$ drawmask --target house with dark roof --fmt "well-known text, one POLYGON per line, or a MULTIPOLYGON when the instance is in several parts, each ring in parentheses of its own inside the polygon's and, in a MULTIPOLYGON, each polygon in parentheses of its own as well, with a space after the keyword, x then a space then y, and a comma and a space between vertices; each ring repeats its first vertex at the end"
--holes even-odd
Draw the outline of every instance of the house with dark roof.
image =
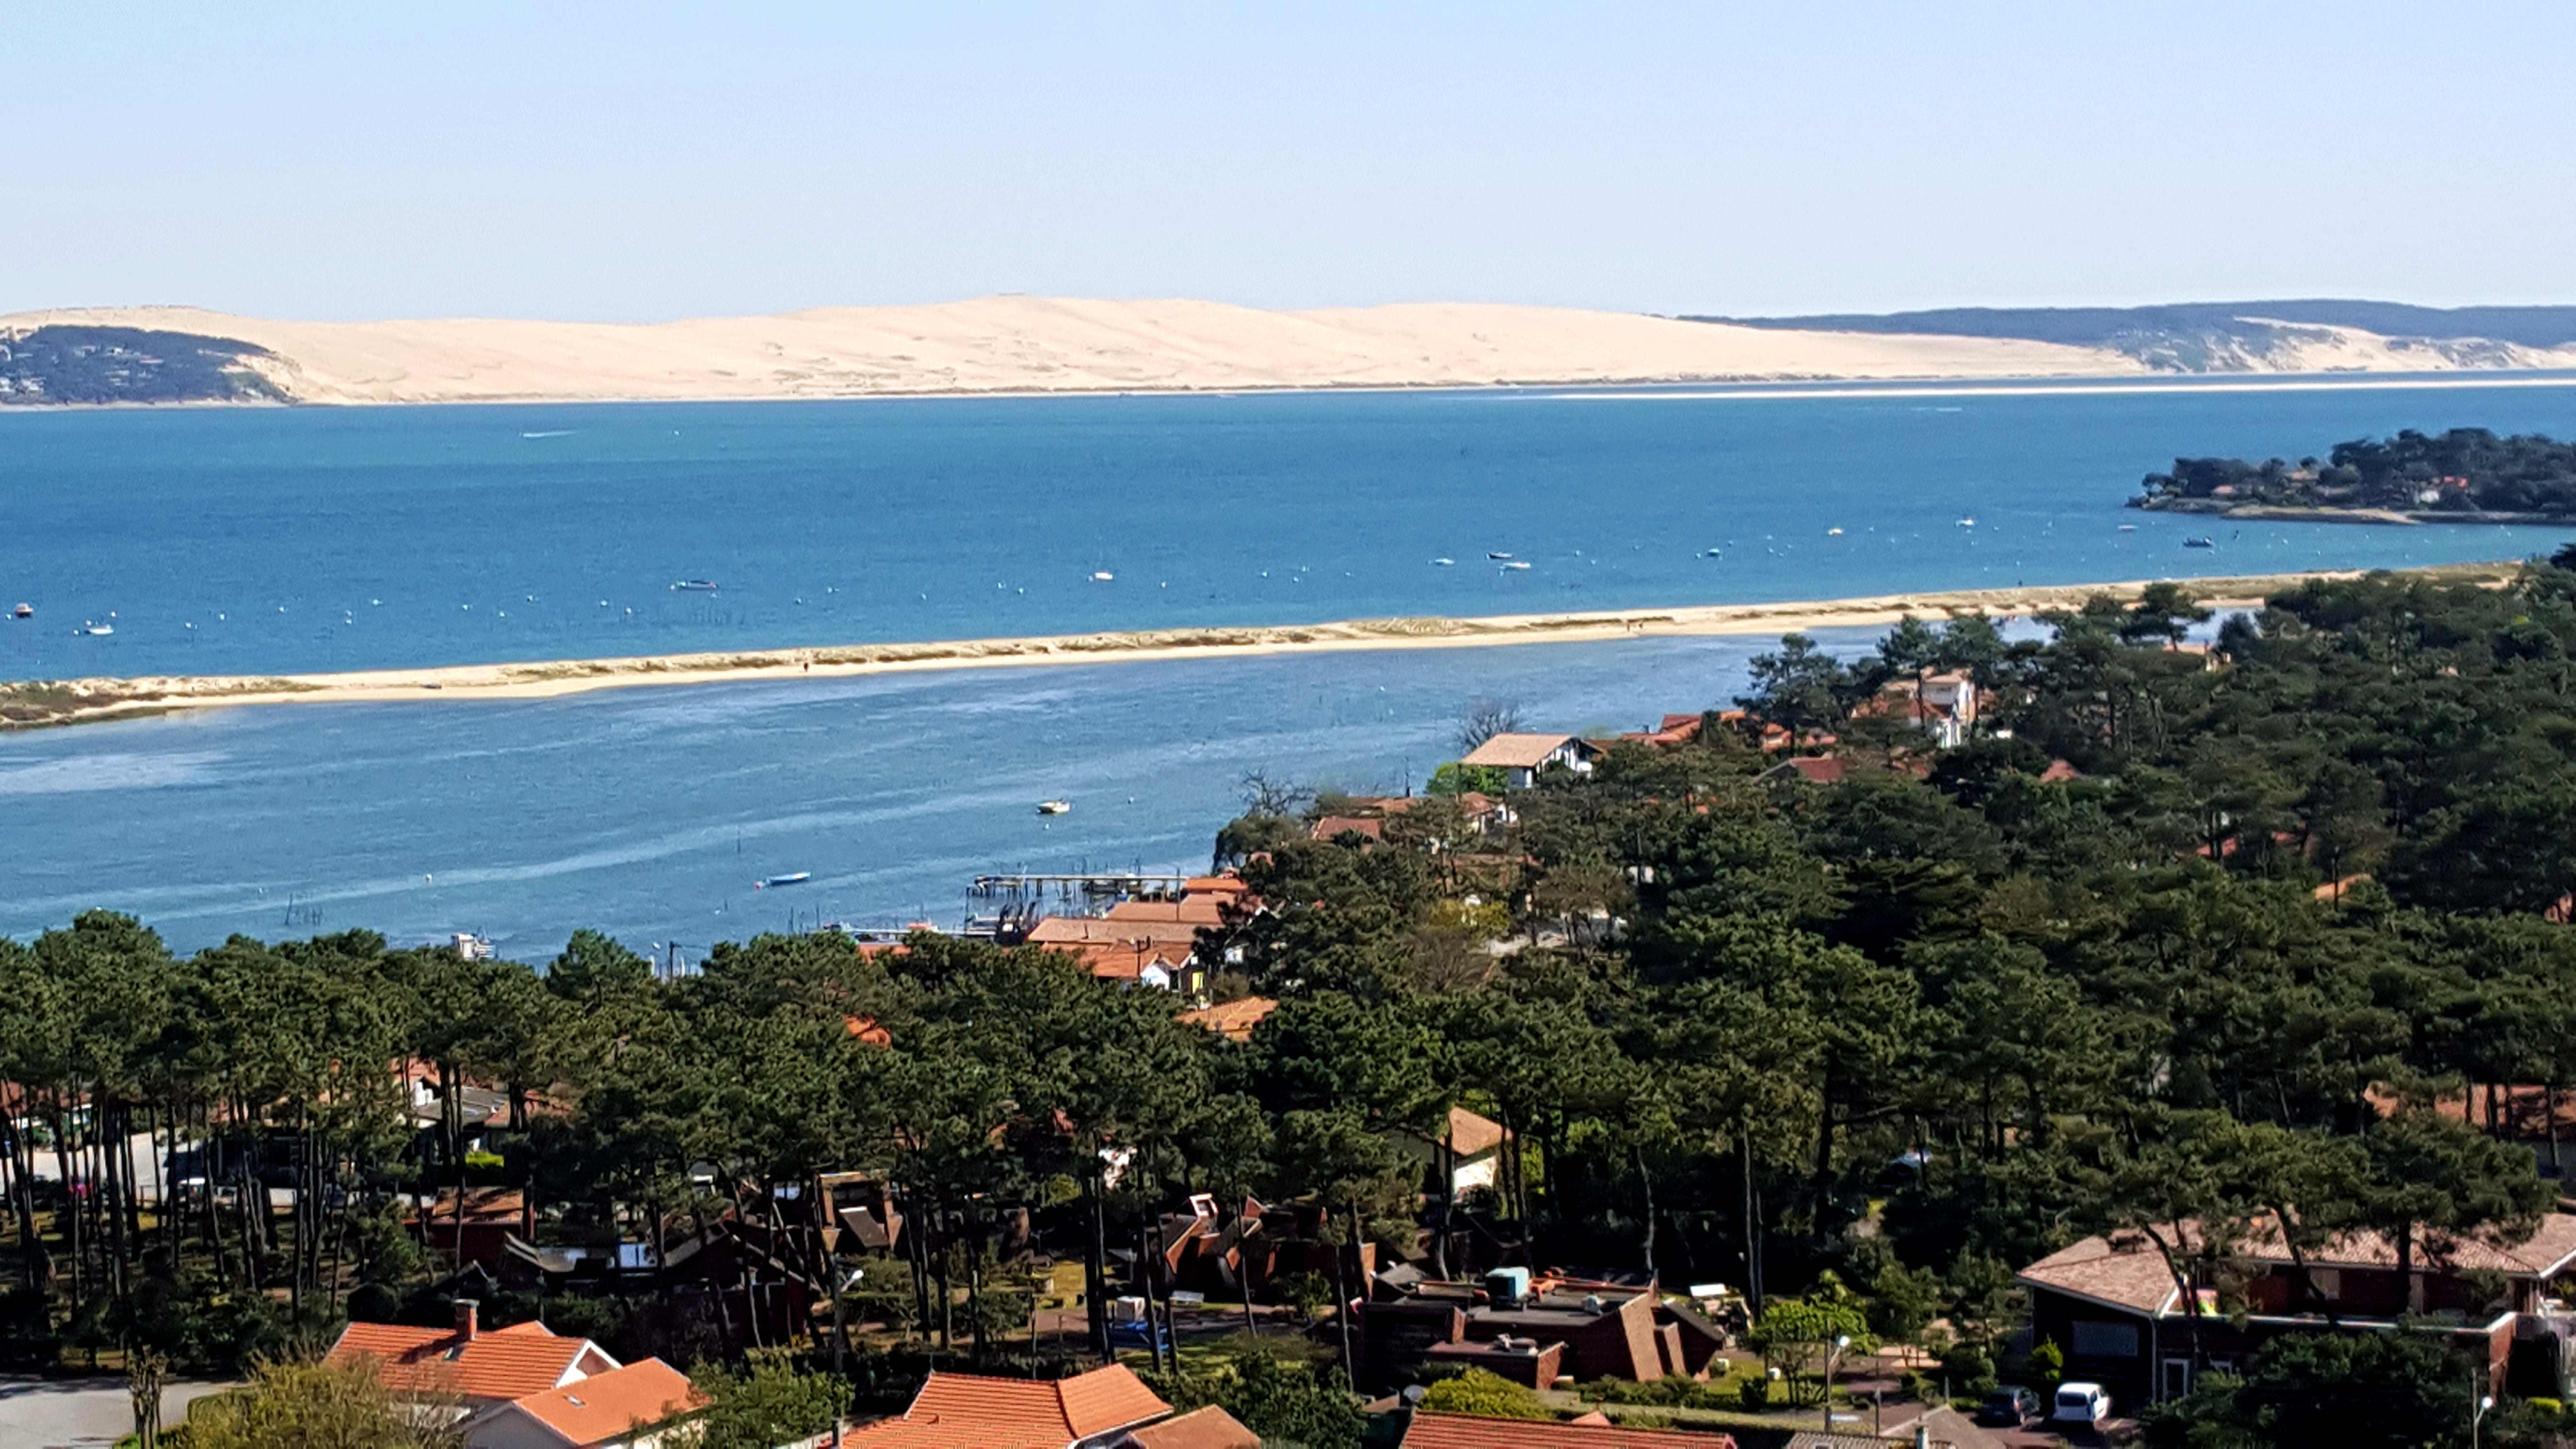
POLYGON ((2439 1334, 2502 1393, 2509 1377, 2520 1392, 2559 1397, 2576 1378, 2576 1315, 2546 1293, 2546 1284, 2576 1263, 2576 1214, 2551 1213, 2528 1240, 2517 1244, 2420 1234, 2408 1271, 2400 1274, 2395 1244, 2374 1232, 2348 1233, 2293 1257, 2275 1227, 2260 1223, 2214 1254, 2187 1223, 2176 1246, 2183 1282, 2153 1241, 2135 1229, 2086 1238, 2023 1268, 2017 1277, 2030 1296, 2034 1336, 2065 1351, 2067 1377, 2102 1382, 2118 1406, 2181 1397, 2201 1372, 2239 1369, 2263 1344, 2286 1333, 2404 1331, 2439 1334))
POLYGON ((1559 1379, 1615 1378, 1646 1382, 1690 1372, 1677 1328, 1658 1320, 1655 1279, 1643 1274, 1588 1276, 1556 1271, 1530 1278, 1515 1269, 1490 1274, 1482 1284, 1429 1280, 1400 1285, 1397 1296, 1361 1304, 1356 1316, 1365 1380, 1374 1384, 1396 1384, 1417 1377, 1425 1367, 1480 1367, 1533 1388, 1549 1388, 1559 1379))

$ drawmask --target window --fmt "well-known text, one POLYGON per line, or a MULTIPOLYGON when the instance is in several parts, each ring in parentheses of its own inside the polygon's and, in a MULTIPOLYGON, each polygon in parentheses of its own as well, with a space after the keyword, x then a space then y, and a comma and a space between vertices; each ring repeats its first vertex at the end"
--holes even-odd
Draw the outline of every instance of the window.
POLYGON ((2078 1319, 2073 1322, 2071 1351, 2077 1357, 2134 1359, 2139 1353, 2139 1329, 2134 1323, 2078 1319))

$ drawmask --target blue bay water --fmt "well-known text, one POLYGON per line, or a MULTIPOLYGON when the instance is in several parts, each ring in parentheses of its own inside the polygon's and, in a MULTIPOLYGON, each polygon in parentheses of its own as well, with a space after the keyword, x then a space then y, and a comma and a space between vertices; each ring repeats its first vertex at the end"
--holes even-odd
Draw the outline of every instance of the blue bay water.
MULTIPOLYGON (((141 915, 185 948, 239 931, 270 938, 364 925, 404 942, 475 930, 524 958, 543 959, 577 926, 606 929, 641 948, 676 940, 686 948, 821 919, 958 924, 972 875, 993 870, 1202 870, 1247 770, 1358 791, 1400 791, 1447 758, 1458 713, 1480 695, 1518 701, 1533 719, 1598 733, 1731 698, 1759 639, 1650 639, 1593 643, 1080 665, 607 691, 548 700, 326 705, 214 711, 0 737, 0 933, 25 935, 97 904, 141 915), (811 871, 805 886, 755 892, 754 880, 811 871), (1072 814, 1040 818, 1035 801, 1070 799, 1072 814)), ((1835 642, 1856 648, 1867 633, 1840 630, 1835 642)))
MULTIPOLYGON (((33 602, 35 621, 0 624, 0 677, 289 671, 1223 623, 1821 598, 1902 590, 2511 557, 2556 547, 2553 530, 2216 523, 2121 510, 2139 475, 2181 452, 2295 456, 2405 426, 2576 433, 2576 389, 2475 387, 2438 390, 2080 390, 2071 394, 1688 397, 1513 392, 464 408, 0 414, 0 603, 33 602), (670 591, 682 577, 718 580, 714 596, 670 591), (1495 569, 1487 551, 1518 553, 1529 571, 1495 569), (73 632, 113 615, 112 637, 73 632)), ((101 904, 152 920, 179 945, 369 925, 402 941, 472 929, 540 958, 579 925, 686 947, 817 918, 955 920, 978 870, 1198 867, 1246 769, 1355 788, 1400 788, 1439 761, 1458 710, 1479 695, 1518 700, 1537 725, 1620 729, 1731 698, 1761 640, 1636 641, 1083 666, 619 691, 555 700, 278 707, 0 736, 0 932, 24 935, 101 904), (811 870, 810 886, 753 893, 752 880, 811 870), (1073 798, 1073 815, 1039 819, 1034 800, 1073 798)))
POLYGON ((2121 510, 2141 474, 2182 452, 2299 456, 2362 433, 2473 423, 2510 431, 2576 432, 2576 389, 2487 387, 2440 391, 2097 391, 2021 396, 1772 393, 1749 398, 1485 392, 710 404, 0 413, 0 604, 33 603, 35 620, 0 624, 0 677, 273 672, 1414 614, 1466 614, 1831 597, 1886 591, 2512 556, 2555 544, 2535 530, 2230 524, 2121 510), (680 579, 715 580, 715 595, 671 591, 680 579), (1486 557, 1514 552, 1532 568, 1503 572, 1486 557), (2221 547, 2185 552, 2182 538, 2207 531, 2221 547))

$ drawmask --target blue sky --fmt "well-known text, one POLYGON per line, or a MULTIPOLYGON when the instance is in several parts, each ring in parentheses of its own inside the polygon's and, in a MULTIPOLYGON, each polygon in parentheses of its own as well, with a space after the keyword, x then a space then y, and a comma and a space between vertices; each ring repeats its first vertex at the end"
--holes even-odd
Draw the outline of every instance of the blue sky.
POLYGON ((1466 299, 1725 314, 2345 294, 2432 303, 2576 301, 2576 131, 2564 108, 2576 6, 2499 4, 1117 5, 190 4, 9 0, 0 7, 0 308, 171 301, 284 317, 483 315, 622 320, 1028 293, 1207 297, 1271 307, 1466 299))

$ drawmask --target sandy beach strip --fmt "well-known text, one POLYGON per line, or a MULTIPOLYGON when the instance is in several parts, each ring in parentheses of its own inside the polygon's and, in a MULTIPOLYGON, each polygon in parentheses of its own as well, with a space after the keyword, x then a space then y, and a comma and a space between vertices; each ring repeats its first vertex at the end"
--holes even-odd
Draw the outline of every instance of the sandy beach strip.
MULTIPOLYGON (((1227 626, 1008 638, 726 651, 603 659, 424 667, 275 676, 167 676, 0 684, 0 728, 72 724, 186 709, 256 705, 546 698, 611 688, 825 678, 888 672, 1175 660, 1342 651, 1448 648, 1682 636, 1769 635, 1838 627, 1885 627, 1906 616, 2024 616, 2078 605, 2093 594, 2133 599, 2151 580, 1910 593, 1845 599, 1456 618, 1432 617, 1366 619, 1299 625, 1227 626)), ((2361 570, 2171 580, 2215 607, 2249 607, 2302 580, 2358 577, 2361 570)), ((2436 566, 2407 572, 2462 582, 2502 583, 2522 565, 2509 561, 2436 566)))

